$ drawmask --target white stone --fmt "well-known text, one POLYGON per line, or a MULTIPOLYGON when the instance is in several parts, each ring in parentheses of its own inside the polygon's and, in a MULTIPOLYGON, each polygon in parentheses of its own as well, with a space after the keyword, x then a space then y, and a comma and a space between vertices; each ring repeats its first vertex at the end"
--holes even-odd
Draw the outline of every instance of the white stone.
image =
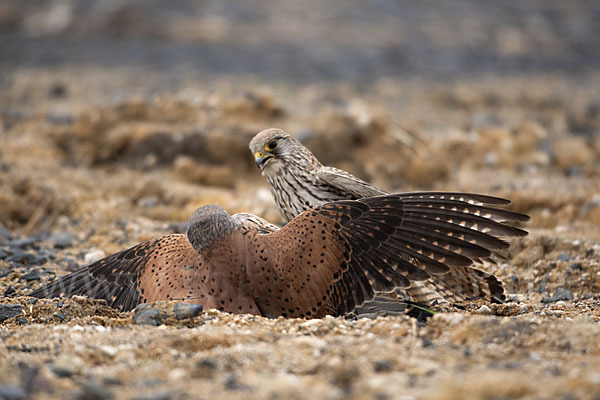
POLYGON ((105 257, 105 253, 103 251, 99 250, 95 250, 95 251, 88 252, 84 257, 84 261, 88 264, 90 264, 100 260, 105 257))
POLYGON ((486 305, 482 305, 480 308, 475 311, 476 313, 484 315, 488 315, 492 314, 492 310, 486 305))
POLYGON ((100 351, 107 355, 111 357, 113 357, 117 354, 118 350, 116 347, 108 345, 103 345, 99 347, 100 351))

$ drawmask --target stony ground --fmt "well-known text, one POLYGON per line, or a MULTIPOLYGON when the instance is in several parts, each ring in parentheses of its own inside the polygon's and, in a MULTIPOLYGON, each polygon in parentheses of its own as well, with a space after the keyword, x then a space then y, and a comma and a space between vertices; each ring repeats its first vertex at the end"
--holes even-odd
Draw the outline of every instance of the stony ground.
POLYGON ((293 4, 275 12, 257 0, 251 10, 225 1, 196 16, 187 2, 179 2, 170 15, 154 3, 146 8, 134 1, 96 10, 81 2, 56 3, 44 11, 0 1, 1 43, 0 50, 0 289, 0 398, 166 399, 203 398, 544 399, 599 399, 600 391, 600 71, 585 51, 599 47, 591 20, 600 12, 594 2, 579 1, 545 11, 543 2, 529 1, 526 13, 510 1, 490 14, 486 7, 464 0, 453 10, 415 6, 407 23, 398 25, 392 5, 360 16, 341 6, 304 11, 302 23, 322 30, 303 30, 296 20, 285 35, 274 16, 299 11, 293 4), (274 222, 282 222, 247 147, 252 135, 274 125, 297 135, 322 161, 350 171, 389 190, 457 190, 481 192, 513 199, 512 209, 532 215, 528 237, 513 240, 507 263, 483 266, 503 280, 509 299, 503 306, 478 302, 449 306, 423 324, 405 315, 372 319, 275 320, 191 309, 169 302, 120 314, 101 302, 79 297, 65 300, 34 300, 25 296, 30 290, 102 257, 151 238, 184 230, 187 217, 200 205, 217 202, 231 212, 254 212, 274 222), (323 18, 336 28, 321 44, 313 40, 324 36, 323 18), (474 21, 470 29, 453 30, 451 20, 474 21), (457 49, 467 39, 473 60, 457 49), (269 43, 283 54, 266 58, 269 43), (108 57, 113 42, 118 54, 116 61, 108 57), (400 37, 398 44, 387 43, 389 37, 400 37), (208 53, 210 63, 199 62, 208 53), (256 63, 244 69, 248 58, 256 63))

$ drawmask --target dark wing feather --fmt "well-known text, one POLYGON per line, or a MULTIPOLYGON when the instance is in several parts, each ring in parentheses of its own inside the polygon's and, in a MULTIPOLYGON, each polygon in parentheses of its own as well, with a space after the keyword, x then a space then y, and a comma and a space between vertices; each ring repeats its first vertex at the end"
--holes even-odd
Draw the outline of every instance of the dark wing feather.
MULTIPOLYGON (((494 250, 507 248, 507 243, 495 236, 520 236, 527 233, 500 221, 526 221, 526 216, 506 210, 497 209, 484 204, 505 205, 506 201, 488 196, 450 193, 388 195, 362 199, 357 201, 342 201, 326 204, 300 215, 279 231, 259 238, 259 247, 273 250, 269 253, 274 271, 286 285, 280 289, 287 300, 293 299, 297 312, 285 313, 291 316, 320 316, 319 307, 330 301, 335 314, 344 314, 374 297, 374 291, 388 291, 398 287, 408 288, 413 281, 432 279, 432 285, 445 292, 466 293, 475 297, 503 299, 502 284, 493 276, 469 267, 476 260, 490 255, 494 250), (297 289, 295 278, 306 276, 313 284, 303 286, 304 295, 297 289)), ((277 300, 269 312, 277 314, 277 300)))
POLYGON ((109 305, 123 311, 128 311, 134 308, 141 301, 137 283, 142 269, 145 265, 148 254, 152 252, 155 244, 160 239, 156 239, 138 245, 107 257, 92 264, 60 278, 32 292, 30 296, 39 298, 68 297, 75 295, 84 295, 94 298, 105 299, 109 305))

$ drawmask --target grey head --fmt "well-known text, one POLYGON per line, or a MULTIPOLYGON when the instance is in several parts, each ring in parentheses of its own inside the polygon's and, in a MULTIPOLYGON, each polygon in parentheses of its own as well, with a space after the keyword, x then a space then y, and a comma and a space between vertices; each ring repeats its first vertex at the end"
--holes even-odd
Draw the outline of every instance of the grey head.
POLYGON ((313 154, 296 139, 281 129, 275 128, 269 128, 258 133, 250 142, 249 147, 255 158, 255 161, 264 176, 274 175, 283 168, 293 166, 307 168, 314 168, 321 165, 313 154))
POLYGON ((194 211, 189 220, 187 235, 188 239, 196 251, 200 253, 204 252, 210 249, 212 245, 231 234, 241 223, 230 216, 221 206, 214 205, 206 205, 199 208, 194 211))

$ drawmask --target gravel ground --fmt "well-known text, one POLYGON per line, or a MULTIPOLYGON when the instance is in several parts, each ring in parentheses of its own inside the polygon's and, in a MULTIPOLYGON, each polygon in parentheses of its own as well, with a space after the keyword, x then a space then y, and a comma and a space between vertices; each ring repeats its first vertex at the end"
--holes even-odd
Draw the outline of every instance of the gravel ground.
POLYGON ((0 398, 155 399, 213 398, 534 399, 600 399, 600 82, 597 2, 575 1, 567 3, 457 1, 453 7, 429 2, 379 2, 371 8, 355 1, 298 6, 289 1, 276 8, 257 0, 246 6, 231 2, 175 2, 168 11, 157 2, 124 1, 102 4, 82 0, 50 3, 0 1, 0 295, 0 398), (476 302, 451 305, 423 323, 405 315, 364 319, 327 318, 319 320, 270 319, 202 310, 164 301, 123 314, 89 298, 37 300, 25 297, 30 290, 102 257, 151 238, 183 230, 190 213, 200 205, 217 202, 232 212, 253 212, 277 223, 282 222, 247 147, 251 136, 272 125, 296 134, 324 163, 344 168, 388 190, 459 190, 481 192, 513 199, 512 209, 532 215, 529 237, 514 239, 506 263, 482 266, 503 280, 509 299, 503 306, 476 302))

